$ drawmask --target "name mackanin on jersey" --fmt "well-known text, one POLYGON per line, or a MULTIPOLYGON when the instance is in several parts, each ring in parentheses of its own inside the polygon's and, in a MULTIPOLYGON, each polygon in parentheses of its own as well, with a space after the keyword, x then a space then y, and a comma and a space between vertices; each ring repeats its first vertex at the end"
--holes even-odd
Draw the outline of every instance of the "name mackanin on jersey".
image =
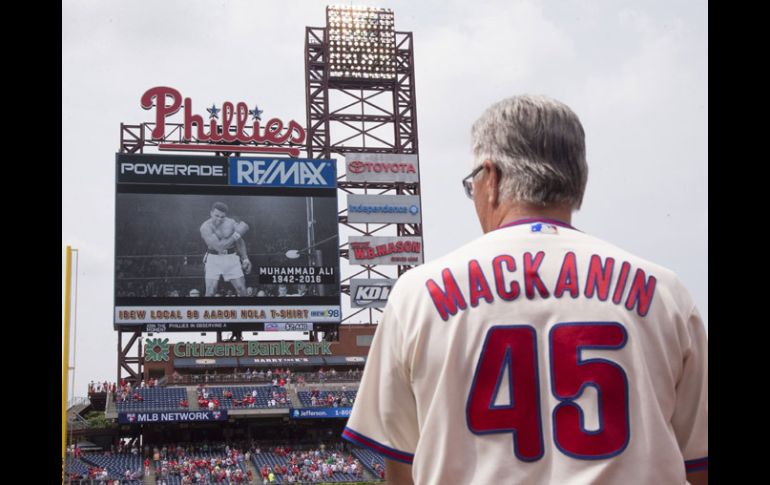
POLYGON ((616 260, 611 257, 602 258, 598 255, 592 255, 589 261, 583 260, 578 261, 574 252, 568 252, 562 256, 550 256, 561 259, 561 267, 558 274, 541 275, 538 270, 547 256, 545 251, 534 254, 527 252, 521 257, 504 254, 496 256, 489 264, 482 265, 475 258, 467 263, 468 276, 455 277, 451 269, 445 267, 439 276, 426 280, 426 287, 441 318, 446 320, 460 311, 476 307, 482 299, 491 304, 497 298, 509 302, 521 298, 534 299, 561 298, 566 296, 577 298, 582 294, 586 299, 596 298, 601 301, 610 301, 616 305, 624 305, 628 311, 636 310, 638 315, 645 317, 654 299, 657 278, 653 274, 647 275, 642 268, 633 268, 629 262, 616 260))
POLYGON ((334 267, 259 267, 259 275, 317 275, 334 275, 334 267))

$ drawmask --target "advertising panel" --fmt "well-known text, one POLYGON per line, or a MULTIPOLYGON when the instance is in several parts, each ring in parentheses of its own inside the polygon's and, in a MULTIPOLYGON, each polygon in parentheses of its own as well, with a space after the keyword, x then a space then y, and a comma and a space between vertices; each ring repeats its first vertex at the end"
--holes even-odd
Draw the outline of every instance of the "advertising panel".
POLYGON ((374 237, 369 236, 350 236, 349 241, 349 260, 351 264, 370 265, 413 265, 422 264, 423 260, 422 243, 422 238, 417 236, 374 237))
POLYGON ((353 153, 349 153, 345 155, 346 167, 346 180, 356 182, 400 182, 415 183, 419 182, 419 175, 417 155, 395 154, 353 153))
POLYGON ((290 409, 289 417, 293 419, 307 419, 330 418, 349 418, 352 408, 350 407, 333 407, 329 408, 316 408, 290 409))
POLYGON ((146 412, 124 413, 118 413, 118 423, 123 424, 157 423, 176 422, 202 422, 227 421, 228 417, 227 410, 220 410, 216 411, 195 411, 173 412, 146 412))
POLYGON ((348 202, 348 222, 355 223, 421 223, 421 216, 420 196, 415 195, 379 195, 351 194, 347 196, 348 202))
POLYGON ((351 279, 350 284, 350 290, 351 306, 355 308, 384 308, 393 285, 397 280, 393 279, 351 279))
POLYGON ((339 264, 335 161, 261 157, 225 157, 186 155, 116 154, 116 220, 114 325, 115 329, 155 331, 245 330, 284 328, 291 324, 336 323, 340 322, 339 264))

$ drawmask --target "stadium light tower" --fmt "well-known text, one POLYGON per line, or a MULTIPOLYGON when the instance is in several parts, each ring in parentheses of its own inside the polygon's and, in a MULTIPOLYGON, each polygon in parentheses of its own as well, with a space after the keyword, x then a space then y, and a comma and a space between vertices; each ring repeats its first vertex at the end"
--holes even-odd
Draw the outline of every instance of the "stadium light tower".
MULTIPOLYGON (((348 153, 373 154, 416 155, 419 164, 413 37, 411 32, 396 32, 394 12, 387 8, 341 5, 331 5, 326 7, 326 27, 306 27, 305 56, 307 128, 306 149, 309 158, 340 158, 348 153)), ((350 181, 340 163, 338 167, 338 189, 348 194, 371 194, 420 195, 419 177, 416 182, 350 181)), ((422 236, 422 223, 365 224, 364 228, 349 224, 347 210, 342 210, 338 222, 358 235, 422 236), (388 226, 395 227, 395 234, 387 234, 388 226)), ((341 279, 341 292, 350 295, 349 279, 364 272, 369 279, 374 275, 387 278, 393 277, 384 273, 392 270, 385 266, 368 265, 354 275, 341 279)), ((348 258, 349 248, 341 239, 340 258, 348 258)), ((394 267, 398 277, 411 267, 405 264, 394 267)), ((369 308, 369 323, 374 323, 373 312, 382 310, 369 308)), ((342 319, 349 320, 360 312, 355 312, 342 319)))
POLYGON ((391 80, 396 78, 394 17, 392 10, 368 7, 359 7, 329 6, 327 10, 327 19, 329 54, 329 78, 387 79, 391 80))

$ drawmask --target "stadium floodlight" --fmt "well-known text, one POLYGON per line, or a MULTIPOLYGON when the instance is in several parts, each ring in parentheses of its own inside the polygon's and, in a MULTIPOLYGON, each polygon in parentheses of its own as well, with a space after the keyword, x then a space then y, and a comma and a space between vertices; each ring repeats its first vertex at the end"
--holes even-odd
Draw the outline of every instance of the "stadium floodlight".
POLYGON ((354 6, 333 5, 327 7, 327 34, 329 53, 328 63, 330 77, 337 78, 376 79, 392 79, 396 78, 394 17, 392 9, 354 6))

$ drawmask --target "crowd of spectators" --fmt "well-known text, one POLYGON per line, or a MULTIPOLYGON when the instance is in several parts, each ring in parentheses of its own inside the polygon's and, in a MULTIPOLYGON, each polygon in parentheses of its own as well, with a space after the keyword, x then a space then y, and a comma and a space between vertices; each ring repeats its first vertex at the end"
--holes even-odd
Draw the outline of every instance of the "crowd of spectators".
POLYGON ((170 384, 223 383, 248 382, 271 383, 280 382, 282 378, 286 384, 295 383, 298 387, 303 388, 309 383, 318 383, 352 381, 360 381, 363 370, 359 368, 351 368, 346 371, 338 371, 332 368, 325 370, 321 368, 316 371, 292 371, 288 369, 248 369, 242 370, 236 369, 219 373, 206 371, 202 374, 194 374, 182 375, 175 371, 170 380, 170 384))
MULTIPOLYGON (((83 455, 76 449, 68 454, 67 477, 77 484, 144 484, 144 477, 154 476, 156 485, 211 485, 215 484, 252 485, 279 483, 304 484, 338 481, 356 481, 365 479, 363 457, 356 456, 350 451, 362 451, 342 442, 311 445, 266 444, 252 440, 226 443, 173 443, 160 445, 145 445, 143 458, 137 457, 137 448, 119 443, 121 452, 132 450, 134 458, 138 467, 128 467, 119 473, 97 465, 97 461, 109 461, 110 456, 126 456, 108 452, 85 455, 85 459, 94 463, 82 461, 83 455), (252 464, 257 472, 253 473, 248 463, 252 464)), ((384 469, 380 460, 373 460, 368 470, 380 479, 384 479, 384 469)))
POLYGON ((66 461, 65 476, 70 484, 83 485, 90 484, 109 485, 117 484, 124 485, 128 484, 137 485, 142 483, 144 476, 140 467, 131 465, 139 463, 139 451, 137 446, 132 447, 124 445, 122 439, 117 447, 111 448, 118 453, 111 451, 95 453, 83 453, 78 446, 69 446, 66 461))
POLYGON ((310 390, 310 405, 314 407, 352 407, 355 400, 354 396, 349 397, 347 389, 343 386, 341 390, 335 391, 326 391, 322 392, 315 388, 310 390))
POLYGON ((153 448, 152 455, 145 459, 145 473, 149 473, 152 466, 158 485, 165 485, 173 478, 181 479, 181 485, 196 484, 205 485, 222 483, 255 485, 277 483, 304 484, 343 480, 348 481, 361 480, 364 475, 364 467, 360 460, 346 450, 344 444, 338 443, 329 447, 325 445, 296 449, 288 445, 262 447, 254 441, 231 444, 173 444, 153 448), (256 477, 247 466, 248 461, 252 463, 257 471, 256 477))
MULTIPOLYGON (((327 450, 323 448, 304 450, 293 450, 288 447, 279 447, 269 451, 279 458, 281 463, 270 466, 264 463, 260 468, 260 476, 263 484, 274 483, 279 480, 286 483, 314 483, 339 480, 334 480, 334 474, 341 473, 347 475, 345 479, 360 480, 363 476, 363 467, 360 461, 351 454, 340 450, 327 450)), ((261 451, 257 447, 254 454, 254 463, 259 464, 261 451)))
POLYGON ((153 388, 157 387, 157 380, 154 378, 150 378, 146 383, 143 379, 138 387, 132 387, 132 383, 122 378, 116 390, 113 384, 112 392, 116 403, 130 401, 140 402, 145 401, 143 397, 138 391, 138 389, 153 388))
POLYGON ((166 484, 172 476, 181 479, 182 485, 199 484, 254 484, 253 472, 247 468, 244 461, 248 460, 249 452, 243 453, 242 448, 238 448, 228 445, 219 445, 209 446, 208 444, 183 446, 182 444, 156 447, 152 451, 152 457, 147 457, 144 463, 147 474, 153 466, 157 485, 166 484))

